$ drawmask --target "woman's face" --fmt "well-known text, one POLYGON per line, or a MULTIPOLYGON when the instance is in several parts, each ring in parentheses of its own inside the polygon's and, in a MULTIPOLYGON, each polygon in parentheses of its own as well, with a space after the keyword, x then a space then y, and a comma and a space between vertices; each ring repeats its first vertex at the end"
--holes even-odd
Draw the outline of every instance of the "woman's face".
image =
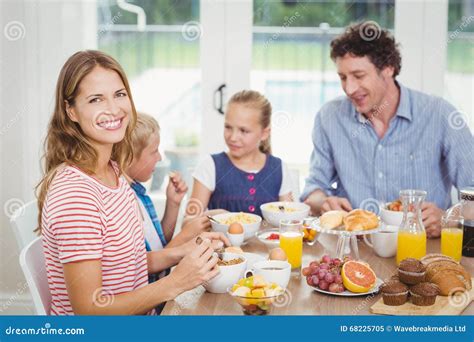
POLYGON ((267 139, 270 133, 270 128, 263 128, 260 121, 261 112, 257 109, 238 103, 231 103, 228 107, 226 112, 225 119, 224 139, 231 155, 238 158, 255 152, 257 151, 261 141, 267 139))
POLYGON ((86 136, 91 140, 93 144, 100 146, 110 146, 123 140, 127 126, 129 122, 132 111, 131 101, 120 76, 116 71, 107 69, 97 66, 86 76, 82 80, 79 85, 79 90, 73 106, 66 105, 69 118, 73 121, 78 123, 86 136))

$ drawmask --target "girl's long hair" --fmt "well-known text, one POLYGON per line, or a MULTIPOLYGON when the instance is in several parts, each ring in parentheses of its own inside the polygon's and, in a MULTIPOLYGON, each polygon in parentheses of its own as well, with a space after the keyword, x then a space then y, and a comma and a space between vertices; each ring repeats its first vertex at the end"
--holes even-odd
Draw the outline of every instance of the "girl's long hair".
POLYGON ((66 110, 66 103, 74 106, 81 82, 96 66, 115 71, 121 77, 131 103, 132 112, 124 139, 120 142, 113 145, 111 159, 117 162, 121 175, 133 159, 133 154, 131 146, 131 135, 136 123, 137 115, 126 74, 118 62, 110 56, 102 52, 93 50, 78 51, 70 57, 61 69, 56 86, 54 111, 48 129, 44 145, 45 152, 43 156, 44 168, 44 176, 36 187, 39 211, 37 232, 41 234, 41 220, 44 203, 49 187, 60 165, 74 165, 89 174, 93 174, 97 166, 98 154, 90 140, 84 133, 78 123, 72 121, 68 116, 66 110))
MULTIPOLYGON (((242 104, 250 107, 259 110, 261 114, 259 120, 263 128, 270 127, 271 123, 272 106, 268 99, 260 93, 256 91, 252 90, 243 90, 236 93, 229 99, 228 105, 235 103, 242 104)), ((259 150, 263 153, 267 154, 271 154, 271 138, 270 136, 265 140, 261 141, 259 146, 259 150)))

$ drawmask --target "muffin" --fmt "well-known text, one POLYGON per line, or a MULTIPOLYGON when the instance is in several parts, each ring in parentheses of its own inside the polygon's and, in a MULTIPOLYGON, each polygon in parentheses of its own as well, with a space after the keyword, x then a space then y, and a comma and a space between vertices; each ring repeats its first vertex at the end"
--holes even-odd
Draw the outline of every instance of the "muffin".
POLYGON ((424 264, 420 261, 416 259, 412 258, 408 258, 401 261, 398 269, 398 273, 400 281, 406 284, 411 285, 415 285, 424 281, 425 279, 426 268, 424 264))
POLYGON ((414 305, 423 306, 430 306, 434 304, 436 300, 437 295, 439 295, 440 291, 438 286, 432 283, 427 282, 423 282, 418 284, 411 287, 409 291, 411 296, 411 300, 414 305))
POLYGON ((404 304, 408 299, 408 295, 409 291, 407 286, 399 281, 392 280, 386 283, 385 283, 380 287, 380 291, 382 294, 383 301, 385 305, 394 306, 398 306, 404 304))

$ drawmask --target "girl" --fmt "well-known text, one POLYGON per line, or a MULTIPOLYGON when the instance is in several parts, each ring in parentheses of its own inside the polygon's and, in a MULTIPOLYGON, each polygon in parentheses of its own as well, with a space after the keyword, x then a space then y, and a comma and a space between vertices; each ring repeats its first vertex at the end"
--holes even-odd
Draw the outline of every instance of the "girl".
POLYGON ((85 314, 143 314, 152 312, 155 306, 214 277, 218 271, 216 267, 217 259, 213 254, 214 248, 226 240, 221 234, 202 233, 203 243, 198 245, 192 240, 162 258, 155 252, 146 253, 141 218, 135 196, 123 174, 124 167, 131 162, 130 136, 136 121, 136 112, 125 73, 117 62, 109 56, 98 51, 81 51, 70 57, 61 70, 56 87, 55 107, 48 131, 45 146, 45 175, 40 183, 38 200, 40 212, 39 227, 42 235, 49 286, 52 297, 51 314, 60 315, 85 314), (179 263, 170 275, 148 286, 148 273, 155 273, 179 263))
POLYGON ((280 159, 271 155, 270 135, 271 111, 271 105, 265 97, 256 91, 244 90, 233 95, 228 104, 225 115, 224 138, 229 151, 208 156, 200 162, 193 175, 194 183, 191 202, 201 204, 203 208, 215 209, 219 208, 234 212, 242 211, 261 215, 260 205, 267 202, 292 200, 291 188, 287 169, 280 159))

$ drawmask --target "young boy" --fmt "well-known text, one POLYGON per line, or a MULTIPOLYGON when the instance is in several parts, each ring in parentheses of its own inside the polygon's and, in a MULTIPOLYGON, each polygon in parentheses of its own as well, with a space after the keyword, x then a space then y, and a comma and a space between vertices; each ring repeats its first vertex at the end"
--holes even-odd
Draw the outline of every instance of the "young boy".
MULTIPOLYGON (((144 227, 146 247, 148 251, 159 250, 168 247, 175 247, 184 243, 197 236, 201 233, 210 230, 211 226, 207 217, 203 215, 189 220, 184 223, 181 232, 173 238, 180 205, 188 189, 187 185, 182 179, 179 173, 175 172, 170 173, 170 181, 166 190, 166 205, 164 215, 160 223, 153 204, 144 187, 140 182, 147 182, 152 176, 156 163, 162 159, 159 151, 160 137, 160 128, 158 122, 152 117, 143 113, 139 113, 136 127, 132 134, 132 143, 134 154, 134 158, 127 171, 127 175, 132 179, 131 186, 136 193, 144 221, 144 227)), ((162 272, 158 277, 158 279, 165 275, 167 272, 162 272)))

